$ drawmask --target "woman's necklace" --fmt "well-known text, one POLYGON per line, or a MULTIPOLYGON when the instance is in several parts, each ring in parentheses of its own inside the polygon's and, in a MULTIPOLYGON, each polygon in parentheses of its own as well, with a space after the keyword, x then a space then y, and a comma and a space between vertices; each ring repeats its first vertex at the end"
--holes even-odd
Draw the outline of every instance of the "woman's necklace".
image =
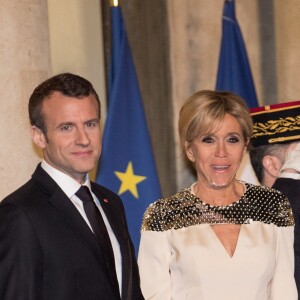
POLYGON ((224 196, 222 197, 218 196, 218 199, 220 199, 220 200, 216 200, 217 197, 213 195, 213 197, 205 195, 203 191, 202 193, 198 183, 193 184, 193 191, 196 197, 197 197, 203 202, 213 206, 226 206, 231 204, 237 201, 243 196, 245 189, 245 188, 244 184, 243 184, 238 181, 236 181, 233 185, 232 193, 232 197, 226 197, 226 199, 230 199, 226 201, 224 196), (238 191, 237 184, 241 186, 240 190, 242 191, 238 191))

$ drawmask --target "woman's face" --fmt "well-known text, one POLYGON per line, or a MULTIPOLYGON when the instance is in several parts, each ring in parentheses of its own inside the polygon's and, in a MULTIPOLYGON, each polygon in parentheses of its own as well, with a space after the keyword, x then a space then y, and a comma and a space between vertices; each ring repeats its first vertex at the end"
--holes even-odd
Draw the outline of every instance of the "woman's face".
POLYGON ((244 140, 241 128, 236 118, 229 114, 226 114, 224 119, 221 123, 216 122, 213 132, 196 138, 190 145, 187 145, 186 152, 188 157, 195 165, 199 181, 207 185, 212 188, 217 189, 223 188, 229 186, 233 181, 244 154, 246 151, 246 143, 244 140))

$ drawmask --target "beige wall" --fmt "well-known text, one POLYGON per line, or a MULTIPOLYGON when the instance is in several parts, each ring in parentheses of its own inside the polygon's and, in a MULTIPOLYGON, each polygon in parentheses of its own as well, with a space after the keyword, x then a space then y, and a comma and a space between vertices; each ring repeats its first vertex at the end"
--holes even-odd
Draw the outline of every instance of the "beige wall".
POLYGON ((300 77, 300 43, 299 39, 300 19, 300 1, 296 0, 285 0, 287 1, 274 0, 274 12, 276 17, 275 30, 277 73, 276 77, 277 81, 278 99, 282 102, 298 99, 300 99, 300 85, 299 81, 300 77))
POLYGON ((106 89, 105 84, 104 61, 102 34, 102 25, 100 0, 48 0, 49 21, 50 43, 50 49, 52 73, 55 74, 65 72, 71 72, 82 76, 91 81, 100 97, 104 111, 106 108, 106 89))
POLYGON ((29 133, 29 123, 27 115, 27 104, 29 95, 37 83, 48 76, 50 72, 47 15, 47 4, 45 0, 18 1, 19 0, 2 0, 0 14, 0 105, 1 109, 0 128, 1 153, 0 158, 0 199, 19 186, 26 181, 27 181, 33 171, 37 161, 39 160, 33 149, 29 133))

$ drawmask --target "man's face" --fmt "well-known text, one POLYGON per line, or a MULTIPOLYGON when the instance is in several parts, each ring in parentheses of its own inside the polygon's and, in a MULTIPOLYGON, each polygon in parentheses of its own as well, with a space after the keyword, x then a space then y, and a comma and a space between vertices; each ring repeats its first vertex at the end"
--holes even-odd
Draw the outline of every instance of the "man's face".
POLYGON ((35 127, 32 128, 33 140, 39 147, 43 149, 44 159, 55 168, 67 174, 80 183, 84 182, 87 173, 93 169, 99 158, 101 151, 101 138, 99 114, 98 103, 93 95, 79 99, 65 96, 59 92, 55 92, 52 96, 44 101, 42 111, 44 118, 45 126, 47 130, 46 136, 41 130, 35 127))

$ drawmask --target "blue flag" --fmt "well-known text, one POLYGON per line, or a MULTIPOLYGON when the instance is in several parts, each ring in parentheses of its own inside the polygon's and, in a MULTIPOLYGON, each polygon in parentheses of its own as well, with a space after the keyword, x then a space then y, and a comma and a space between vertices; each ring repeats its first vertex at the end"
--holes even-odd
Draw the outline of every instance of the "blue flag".
POLYGON ((112 27, 112 50, 110 70, 108 113, 104 130, 102 152, 96 181, 100 184, 110 189, 119 195, 124 203, 130 234, 137 252, 140 239, 140 230, 143 214, 148 205, 161 197, 160 188, 144 111, 133 61, 127 38, 121 11, 120 7, 111 7, 112 27))
POLYGON ((217 79, 216 90, 223 91, 230 91, 235 93, 242 97, 246 102, 249 108, 256 107, 258 106, 257 98, 246 51, 245 45, 243 39, 235 14, 235 5, 234 0, 225 0, 222 21, 223 26, 222 35, 222 41, 219 61, 219 65, 217 79))

